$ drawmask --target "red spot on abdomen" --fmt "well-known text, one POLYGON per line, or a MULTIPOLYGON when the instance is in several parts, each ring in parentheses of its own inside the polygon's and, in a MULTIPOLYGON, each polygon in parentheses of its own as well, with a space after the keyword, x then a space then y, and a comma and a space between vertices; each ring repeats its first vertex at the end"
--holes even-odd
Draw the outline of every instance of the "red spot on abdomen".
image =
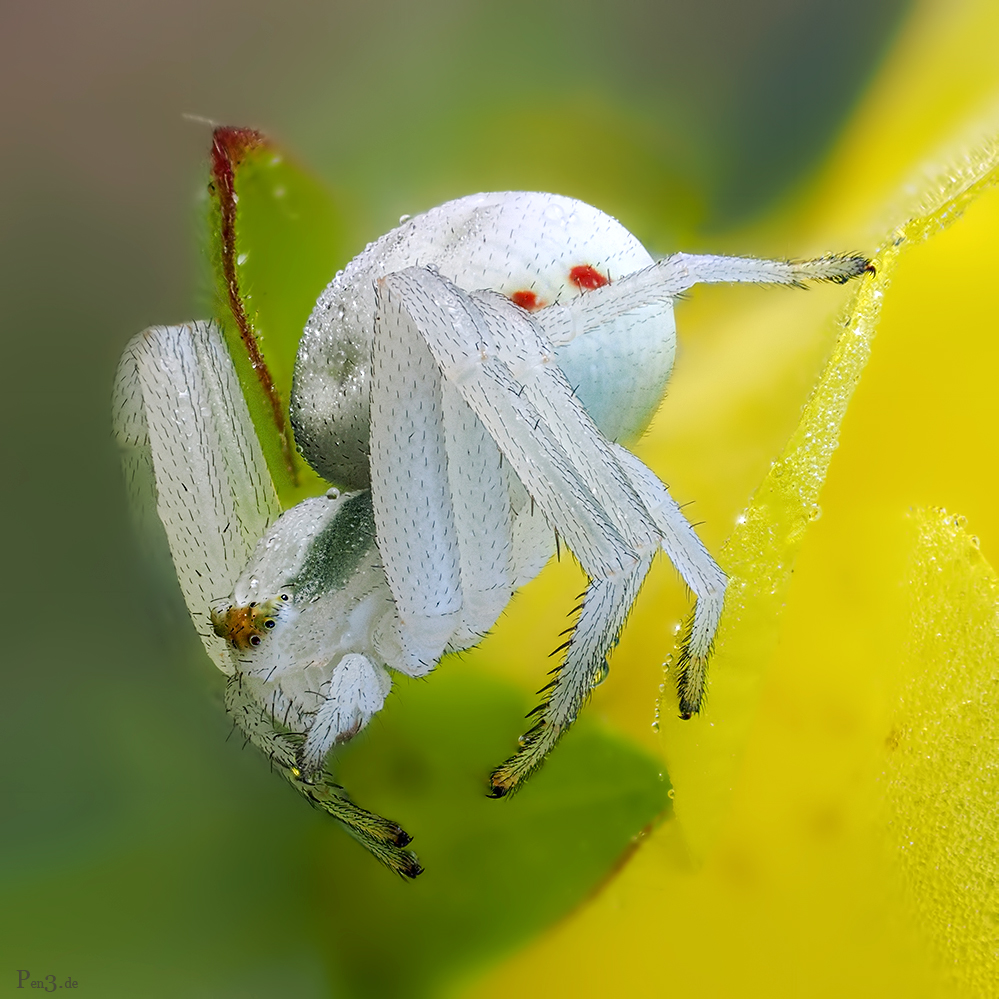
POLYGON ((569 273, 569 280, 581 290, 593 290, 609 283, 609 279, 590 265, 580 265, 572 268, 569 273))
POLYGON ((528 311, 534 311, 542 307, 544 303, 538 300, 536 293, 530 290, 522 290, 512 293, 509 297, 512 302, 522 308, 528 311))

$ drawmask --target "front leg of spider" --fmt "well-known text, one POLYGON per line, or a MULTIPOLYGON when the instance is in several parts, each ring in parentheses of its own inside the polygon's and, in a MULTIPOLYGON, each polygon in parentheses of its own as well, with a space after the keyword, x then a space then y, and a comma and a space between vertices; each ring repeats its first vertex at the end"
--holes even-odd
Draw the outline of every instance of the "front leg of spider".
POLYGON ((399 825, 358 807, 325 771, 324 758, 331 746, 355 733, 381 707, 390 683, 373 633, 392 634, 393 609, 375 545, 369 493, 359 492, 308 500, 282 514, 230 357, 214 324, 194 323, 180 327, 153 327, 131 340, 119 366, 115 396, 115 428, 134 495, 155 504, 156 517, 145 520, 165 537, 186 602, 207 651, 228 679, 224 702, 236 726, 309 801, 326 811, 383 863, 404 877, 416 877, 422 868, 406 847, 409 837, 399 825))
MULTIPOLYGON (((606 329, 638 309, 658 302, 669 302, 698 283, 753 283, 804 287, 809 281, 829 281, 841 284, 874 270, 870 261, 860 255, 831 255, 811 260, 789 261, 678 253, 579 297, 566 305, 557 305, 541 310, 533 316, 543 335, 557 348, 606 329)), ((685 627, 678 656, 676 680, 680 716, 687 720, 700 712, 704 701, 712 642, 720 620, 726 579, 660 480, 628 451, 615 446, 616 453, 662 535, 662 548, 696 596, 697 604, 685 627)))
MULTIPOLYGON (((481 577, 483 550, 469 539, 467 483, 456 482, 455 472, 476 453, 469 442, 491 441, 549 524, 567 543, 591 579, 561 662, 518 752, 491 774, 492 795, 503 797, 535 770, 575 719, 584 699, 606 673, 606 656, 615 643, 657 549, 665 552, 698 598, 679 655, 678 690, 681 715, 689 719, 702 708, 710 650, 722 612, 727 581, 660 480, 631 453, 605 440, 554 362, 554 345, 605 329, 637 309, 667 301, 698 282, 749 282, 799 285, 807 280, 845 281, 869 269, 861 257, 833 257, 797 263, 678 254, 564 305, 541 310, 535 318, 500 294, 465 292, 430 268, 411 267, 378 281, 372 361, 371 431, 372 487, 379 543, 404 630, 410 633, 411 670, 425 671, 444 652, 464 606, 466 578, 481 577)), ((490 493, 501 508, 509 495, 495 469, 495 449, 490 449, 490 493)), ((479 518, 496 525, 496 517, 479 510, 479 518)))
POLYGON ((211 610, 212 626, 229 644, 237 670, 227 689, 227 709, 238 725, 302 794, 334 817, 377 858, 403 876, 413 877, 421 872, 415 857, 404 849, 411 839, 397 824, 356 806, 325 769, 328 751, 354 736, 382 707, 392 682, 383 662, 393 660, 398 643, 395 612, 375 543, 370 493, 361 491, 306 500, 282 514, 262 537, 229 598, 215 602, 211 610))
POLYGON ((502 505, 499 453, 551 526, 568 544, 591 579, 562 662, 520 750, 492 774, 492 794, 502 797, 536 769, 575 719, 584 699, 605 674, 607 659, 657 550, 665 546, 701 599, 698 619, 705 658, 723 600, 724 579, 651 470, 601 436, 554 361, 552 348, 527 313, 496 293, 466 293, 428 268, 409 268, 380 280, 372 368, 372 490, 379 544, 404 630, 413 636, 410 650, 424 662, 444 652, 447 632, 461 614, 465 575, 474 576, 483 555, 478 545, 464 542, 456 510, 466 505, 451 469, 468 460, 467 442, 450 436, 449 426, 481 424, 480 439, 493 442, 491 466, 502 505))
POLYGON ((382 863, 403 877, 413 878, 422 873, 422 868, 413 854, 405 849, 412 839, 397 823, 358 806, 322 767, 307 773, 300 769, 300 740, 277 725, 272 710, 262 704, 243 674, 237 674, 228 681, 225 696, 226 710, 240 731, 270 759, 272 763, 310 803, 326 812, 338 821, 349 835, 356 840, 382 863))

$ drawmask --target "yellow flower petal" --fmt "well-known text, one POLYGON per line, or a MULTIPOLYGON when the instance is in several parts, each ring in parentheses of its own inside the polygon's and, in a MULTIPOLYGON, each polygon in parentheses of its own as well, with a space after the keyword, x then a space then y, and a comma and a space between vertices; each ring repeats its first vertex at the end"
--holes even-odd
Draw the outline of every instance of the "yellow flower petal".
POLYGON ((910 577, 912 618, 904 671, 906 679, 890 735, 885 799, 888 842, 903 878, 912 914, 943 960, 950 979, 969 995, 994 996, 997 978, 997 934, 999 919, 999 711, 999 578, 980 554, 978 541, 965 531, 962 517, 949 517, 942 511, 921 511, 913 515, 917 540, 910 577))
MULTIPOLYGON (((661 721, 665 757, 676 792, 676 820, 663 824, 590 904, 468 992, 476 996, 506 995, 524 988, 547 995, 840 996, 993 996, 999 977, 999 786, 999 678, 995 572, 999 559, 999 411, 994 390, 999 370, 995 269, 999 254, 999 192, 984 190, 996 177, 997 145, 987 142, 971 157, 960 152, 941 176, 922 178, 902 202, 889 194, 920 160, 994 98, 999 84, 999 8, 984 2, 923 7, 793 227, 802 243, 840 233, 825 249, 852 249, 870 230, 923 213, 882 248, 877 281, 868 279, 813 398, 798 421, 797 371, 815 372, 823 343, 819 313, 831 297, 712 291, 721 305, 700 298, 681 311, 681 332, 700 326, 642 453, 682 500, 695 496, 709 520, 701 531, 715 552, 757 482, 754 502, 720 558, 736 580, 722 627, 706 713, 691 723, 674 721, 666 703, 661 721), (929 511, 939 506, 968 517, 968 530, 981 537, 980 553, 953 517, 929 511), (872 358, 843 416, 875 329, 872 358)), ((651 581, 612 665, 619 682, 600 689, 591 708, 647 744, 653 742, 647 698, 664 649, 663 624, 684 614, 684 597, 665 569, 651 581)))

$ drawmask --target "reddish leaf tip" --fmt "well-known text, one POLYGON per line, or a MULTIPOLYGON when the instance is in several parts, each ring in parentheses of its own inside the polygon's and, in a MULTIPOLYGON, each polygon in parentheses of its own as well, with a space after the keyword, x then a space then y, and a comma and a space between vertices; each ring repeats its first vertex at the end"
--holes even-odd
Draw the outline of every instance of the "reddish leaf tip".
POLYGON ((230 178, 234 169, 249 151, 269 145, 267 139, 258 131, 253 129, 233 126, 220 126, 213 129, 212 146, 212 172, 220 181, 227 173, 230 178))
POLYGON ((211 154, 211 188, 218 204, 221 248, 222 276, 230 310, 248 357, 262 389, 269 402, 274 423, 280 435, 286 466, 293 482, 296 478, 289 427, 285 419, 283 405, 259 346, 252 322, 245 309, 238 278, 236 240, 237 199, 235 189, 235 172, 248 153, 266 148, 271 144, 261 133, 253 129, 230 126, 222 126, 214 128, 211 154))

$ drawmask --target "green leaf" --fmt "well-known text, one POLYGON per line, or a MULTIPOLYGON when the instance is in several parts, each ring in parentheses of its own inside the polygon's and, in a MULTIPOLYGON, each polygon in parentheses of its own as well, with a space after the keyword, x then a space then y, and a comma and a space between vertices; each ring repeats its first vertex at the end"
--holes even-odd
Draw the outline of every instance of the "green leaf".
POLYGON ((401 680, 377 721, 345 749, 337 763, 337 774, 359 803, 387 812, 414 834, 414 847, 427 871, 414 883, 394 878, 337 830, 330 837, 317 889, 326 901, 316 906, 324 921, 318 932, 329 949, 336 996, 436 995, 489 960, 496 960, 581 903, 630 851, 642 830, 670 812, 670 788, 656 759, 583 717, 537 775, 511 799, 487 798, 487 773, 512 749, 512 735, 521 729, 525 710, 533 703, 504 683, 469 672, 469 665, 452 657, 428 683, 401 680))
POLYGON ((275 484, 285 507, 326 487, 296 452, 287 414, 296 349, 306 320, 320 292, 346 260, 344 217, 325 188, 260 133, 246 128, 220 127, 213 134, 208 225, 209 248, 216 288, 215 314, 223 329, 275 484))

